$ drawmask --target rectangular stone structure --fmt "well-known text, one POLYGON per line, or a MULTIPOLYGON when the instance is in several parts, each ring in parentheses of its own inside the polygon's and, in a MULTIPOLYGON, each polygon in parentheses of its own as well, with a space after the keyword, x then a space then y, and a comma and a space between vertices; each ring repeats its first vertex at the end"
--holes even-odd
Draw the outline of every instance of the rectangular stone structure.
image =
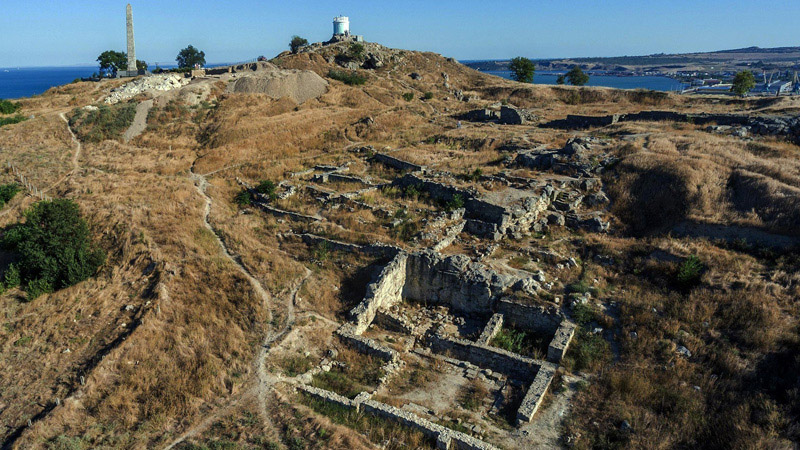
POLYGON ((548 360, 554 363, 559 363, 564 356, 574 335, 576 325, 573 323, 565 320, 561 322, 555 334, 548 347, 547 356, 548 360))

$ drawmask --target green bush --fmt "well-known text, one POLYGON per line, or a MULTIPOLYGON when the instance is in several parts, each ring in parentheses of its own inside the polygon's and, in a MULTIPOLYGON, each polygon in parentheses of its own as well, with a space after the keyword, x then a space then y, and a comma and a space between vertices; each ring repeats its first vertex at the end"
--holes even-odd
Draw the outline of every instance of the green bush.
POLYGON ((234 202, 241 206, 247 206, 251 205, 253 200, 252 195, 247 189, 242 189, 234 198, 234 202))
POLYGON ((434 96, 435 95, 431 92, 425 92, 423 96, 423 99, 428 100, 432 99, 434 96))
POLYGON ((0 185, 0 207, 4 206, 7 203, 17 194, 20 190, 19 186, 15 183, 8 183, 10 184, 0 185))
POLYGON ((687 258, 684 261, 678 268, 676 275, 676 281, 679 287, 682 288, 687 289, 699 284, 703 272, 705 268, 703 264, 697 256, 692 255, 687 258))
POLYGON ((342 71, 334 70, 330 70, 328 73, 328 77, 332 79, 340 81, 348 85, 362 85, 366 82, 366 78, 357 74, 355 71, 350 73, 342 71))
POLYGON ((271 200, 276 200, 277 196, 276 190, 277 188, 276 184, 269 180, 261 180, 259 184, 257 185, 255 189, 257 192, 266 196, 271 200))
POLYGON ((11 114, 17 112, 21 108, 21 104, 17 102, 12 102, 4 99, 0 99, 0 114, 11 114))
POLYGON ((455 194, 450 200, 446 202, 444 206, 446 211, 450 212, 458 209, 463 208, 465 203, 463 197, 459 194, 455 194))
POLYGON ((17 114, 17 115, 9 117, 0 117, 0 127, 7 125, 19 123, 25 121, 27 118, 24 116, 17 114))
MULTIPOLYGON (((81 215, 78 205, 70 200, 59 199, 55 200, 38 202, 24 213, 25 222, 9 226, 0 238, 0 246, 16 255, 17 261, 14 265, 19 272, 19 282, 26 290, 30 299, 36 298, 40 294, 74 285, 94 275, 105 260, 105 254, 92 244, 88 225, 81 215)), ((5 276, 9 279, 9 270, 5 276)))
POLYGON ((362 43, 354 42, 350 44, 348 51, 350 57, 357 60, 361 60, 364 56, 365 49, 362 43))
POLYGON ((410 92, 408 92, 403 94, 402 95, 402 96, 404 100, 409 102, 413 100, 414 96, 414 94, 410 92))
POLYGON ((70 127, 74 130, 79 139, 83 141, 97 143, 109 139, 118 139, 130 126, 134 120, 136 105, 132 103, 109 106, 104 105, 95 110, 91 111, 87 111, 83 109, 76 109, 69 121, 70 127))

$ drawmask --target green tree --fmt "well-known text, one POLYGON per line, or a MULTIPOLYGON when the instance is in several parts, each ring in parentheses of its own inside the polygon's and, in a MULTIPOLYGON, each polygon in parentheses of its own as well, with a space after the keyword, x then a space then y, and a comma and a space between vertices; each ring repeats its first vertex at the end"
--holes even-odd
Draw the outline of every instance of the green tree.
POLYGON ((40 294, 74 285, 92 276, 105 260, 105 254, 92 244, 88 225, 81 215, 78 205, 70 199, 57 199, 50 201, 40 201, 24 212, 25 221, 7 228, 0 239, 0 244, 5 249, 15 254, 17 261, 13 264, 14 270, 19 272, 18 282, 28 291, 29 298, 34 298, 40 294))
POLYGON ((176 61, 179 68, 191 68, 196 65, 203 66, 206 64, 205 53, 197 49, 191 45, 181 50, 177 56, 176 61))
POLYGON ((755 87, 755 78, 752 72, 746 70, 737 73, 733 80, 732 87, 732 91, 737 94, 743 96, 755 87))
POLYGON ((511 70, 513 79, 519 82, 532 83, 535 72, 535 64, 530 59, 523 57, 514 57, 511 61, 509 68, 511 70))
POLYGON ((558 85, 564 85, 566 80, 565 79, 565 75, 563 74, 558 76, 556 81, 558 85))
POLYGON ((296 54, 301 48, 308 45, 307 39, 301 37, 294 34, 291 39, 289 46, 292 53, 296 54))
POLYGON ((577 86, 584 86, 589 80, 589 76, 583 72, 579 66, 575 65, 566 75, 566 77, 570 84, 577 86))
POLYGON ((101 74, 110 75, 115 75, 118 70, 127 70, 127 54, 124 52, 110 50, 106 50, 98 56, 97 60, 101 74))
POLYGON ((148 66, 148 65, 145 61, 137 59, 137 69, 142 70, 147 70, 148 66))

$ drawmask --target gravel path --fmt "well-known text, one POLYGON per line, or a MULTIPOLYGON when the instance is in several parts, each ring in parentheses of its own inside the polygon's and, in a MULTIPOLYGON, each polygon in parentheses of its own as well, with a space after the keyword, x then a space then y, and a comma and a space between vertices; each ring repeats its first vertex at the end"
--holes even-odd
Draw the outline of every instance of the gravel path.
POLYGON ((141 134, 145 129, 147 124, 146 122, 148 114, 153 105, 153 99, 140 102, 136 108, 136 113, 133 122, 123 135, 124 142, 127 143, 134 138, 141 134))

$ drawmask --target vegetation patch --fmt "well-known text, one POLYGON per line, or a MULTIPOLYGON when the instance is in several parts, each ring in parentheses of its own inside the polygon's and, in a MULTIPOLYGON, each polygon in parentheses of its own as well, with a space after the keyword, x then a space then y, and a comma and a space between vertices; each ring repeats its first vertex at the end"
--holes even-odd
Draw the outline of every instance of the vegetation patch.
POLYGON ((4 99, 0 99, 0 114, 12 114, 16 112, 21 108, 21 104, 18 102, 14 102, 4 99))
POLYGON ((409 428, 398 423, 369 414, 356 412, 355 410, 313 398, 304 394, 300 397, 304 403, 318 413, 324 415, 335 423, 349 427, 363 434, 373 442, 381 444, 386 450, 415 449, 431 449, 436 448, 436 442, 418 431, 409 428))
POLYGON ((8 184, 0 185, 0 209, 13 198, 20 190, 19 186, 15 183, 10 183, 8 184))
POLYGON ((110 106, 104 105, 100 106, 95 110, 88 111, 82 108, 74 110, 73 114, 69 121, 70 126, 81 141, 97 143, 110 139, 119 139, 122 135, 130 126, 134 120, 136 105, 131 103, 110 106))
POLYGON ((0 246, 14 254, 17 260, 6 270, 4 280, 5 288, 20 285, 26 290, 30 300, 42 294, 74 285, 94 275, 105 260, 105 253, 92 244, 89 228, 86 222, 81 216, 78 205, 71 200, 57 199, 58 200, 38 202, 24 213, 25 221, 6 228, 0 238, 0 246))
POLYGON ((24 116, 17 114, 17 115, 9 117, 0 117, 0 127, 7 125, 19 123, 24 121, 28 119, 24 116))
POLYGON ((312 384, 315 387, 335 392, 349 398, 353 398, 361 392, 366 391, 372 391, 377 385, 384 372, 382 368, 383 361, 377 358, 362 354, 346 348, 339 355, 340 364, 332 368, 327 372, 321 372, 313 377, 312 384))
POLYGON ((335 80, 340 81, 348 85, 354 86, 355 85, 363 85, 366 81, 366 77, 359 75, 355 72, 348 72, 336 70, 330 70, 328 73, 328 77, 335 80))
POLYGON ((515 353, 538 359, 544 358, 549 341, 542 336, 519 329, 504 326, 491 341, 490 345, 515 353))

